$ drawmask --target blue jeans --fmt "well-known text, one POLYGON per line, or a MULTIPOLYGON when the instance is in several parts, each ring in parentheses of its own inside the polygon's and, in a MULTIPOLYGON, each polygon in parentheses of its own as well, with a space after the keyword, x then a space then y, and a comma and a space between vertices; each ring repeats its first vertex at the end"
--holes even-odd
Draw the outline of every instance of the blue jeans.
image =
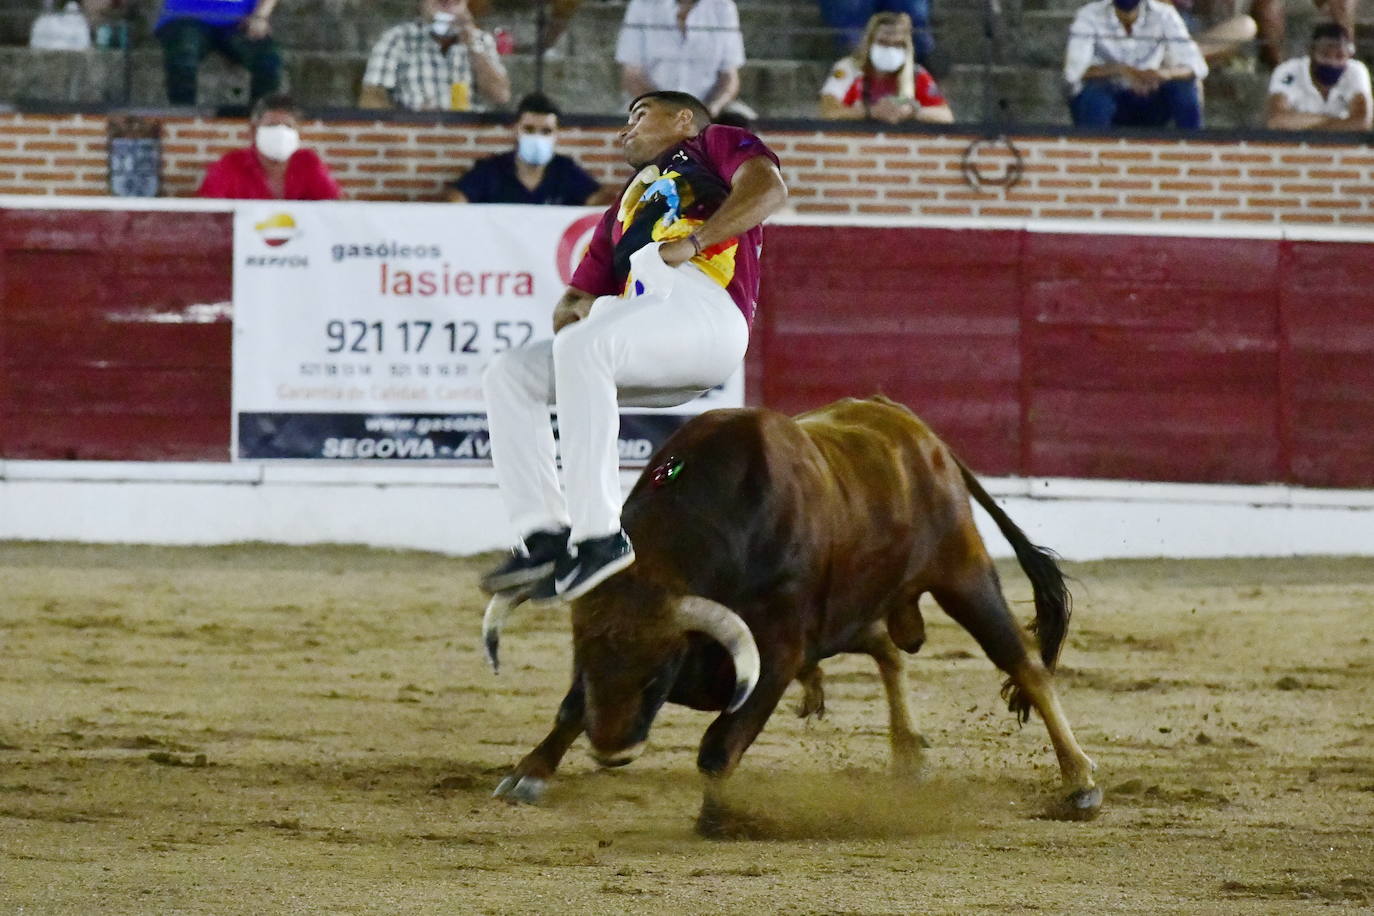
POLYGON ((250 93, 252 102, 276 91, 281 81, 282 62, 276 43, 270 36, 257 40, 249 39, 237 26, 207 24, 194 19, 183 18, 166 22, 155 33, 163 47, 167 95, 171 105, 196 105, 198 72, 202 60, 211 51, 218 51, 234 63, 246 67, 250 73, 250 93))
POLYGON ((824 22, 837 32, 837 42, 840 46, 840 53, 848 53, 858 44, 869 19, 874 13, 887 11, 907 13, 913 22, 913 38, 918 61, 926 62, 935 44, 930 28, 930 0, 820 0, 820 11, 824 22))
POLYGON ((1178 129, 1193 130, 1202 127, 1201 103, 1196 82, 1189 79, 1168 81, 1152 94, 1140 95, 1123 88, 1109 80, 1086 80, 1082 90, 1069 102, 1075 126, 1104 128, 1114 126, 1162 127, 1172 122, 1178 129))

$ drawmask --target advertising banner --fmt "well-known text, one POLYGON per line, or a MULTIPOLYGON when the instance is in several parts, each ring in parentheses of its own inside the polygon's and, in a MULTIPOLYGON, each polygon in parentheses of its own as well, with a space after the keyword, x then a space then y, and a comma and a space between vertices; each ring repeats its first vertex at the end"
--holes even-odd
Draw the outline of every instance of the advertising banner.
MULTIPOLYGON (((239 205, 235 215, 233 385, 236 459, 489 462, 489 449, 480 375, 492 354, 552 335, 551 314, 581 256, 599 214, 583 208, 354 203, 251 202, 239 205)), ((623 466, 639 467, 686 418, 711 408, 742 405, 742 372, 723 386, 679 408, 623 411, 620 448, 623 466)))

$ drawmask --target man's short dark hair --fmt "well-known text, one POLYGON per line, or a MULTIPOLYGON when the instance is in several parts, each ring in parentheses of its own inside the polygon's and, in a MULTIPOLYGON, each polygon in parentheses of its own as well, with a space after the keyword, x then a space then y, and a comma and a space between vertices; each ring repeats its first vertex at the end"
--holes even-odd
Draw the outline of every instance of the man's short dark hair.
POLYGON ((1346 44, 1351 43, 1351 36, 1348 30, 1341 24, 1337 22, 1320 22, 1314 28, 1312 34, 1312 43, 1325 39, 1334 39, 1346 44))
POLYGON ((654 101, 673 111, 689 110, 693 117, 693 123, 698 131, 703 130, 712 123, 712 117, 706 106, 696 97, 686 92, 663 90, 641 94, 630 102, 629 109, 633 110, 634 106, 644 100, 654 101))
POLYGON ((256 122, 269 112, 288 112, 299 121, 300 111, 292 96, 284 92, 276 92, 262 97, 253 105, 250 115, 250 121, 256 122))
POLYGON ((520 99, 516 109, 516 119, 526 113, 542 115, 551 115, 561 119, 561 112, 558 106, 546 95, 540 92, 532 92, 520 99))

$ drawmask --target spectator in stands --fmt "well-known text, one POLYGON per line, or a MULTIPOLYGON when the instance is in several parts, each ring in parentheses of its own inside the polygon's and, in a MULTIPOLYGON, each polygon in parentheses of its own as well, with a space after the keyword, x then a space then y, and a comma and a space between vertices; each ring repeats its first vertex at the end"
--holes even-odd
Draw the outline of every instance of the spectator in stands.
POLYGON ((1181 129, 1200 129, 1202 118, 1199 84, 1209 69, 1178 12, 1164 0, 1096 0, 1079 9, 1070 30, 1063 73, 1069 88, 1073 124, 1086 127, 1131 126, 1161 127, 1171 123, 1181 129))
POLYGON ((291 98, 279 93, 264 98, 255 105, 251 115, 252 143, 249 147, 231 152, 210 166, 198 192, 199 197, 253 200, 337 200, 343 197, 341 189, 320 157, 311 149, 301 148, 298 128, 299 112, 291 98))
POLYGON ((866 35, 866 29, 875 13, 885 12, 906 14, 912 30, 912 35, 917 61, 928 66, 935 44, 930 26, 931 0, 820 0, 820 9, 823 20, 834 30, 842 52, 852 52, 866 35))
POLYGON ((820 110, 822 117, 837 120, 876 119, 892 124, 911 120, 932 123, 952 123, 953 116, 934 79, 915 59, 910 20, 905 13, 879 12, 872 17, 855 53, 838 61, 821 89, 820 110))
MULTIPOLYGON (((1253 0, 1251 14, 1257 22, 1260 39, 1260 58, 1268 67, 1277 67, 1283 59, 1285 48, 1286 19, 1283 0, 1253 0)), ((1355 34, 1357 0, 1313 0, 1314 6, 1332 20, 1345 28, 1346 32, 1352 39, 1355 34)))
POLYGON ((417 19, 388 28, 373 47, 365 71, 359 103, 364 108, 397 107, 414 111, 457 110, 483 110, 490 105, 503 106, 510 100, 510 82, 492 34, 478 28, 466 0, 421 0, 417 19))
POLYGON ((153 31, 163 46, 168 100, 172 105, 194 105, 197 101, 198 70, 206 55, 212 50, 220 53, 236 64, 246 67, 250 74, 250 97, 253 103, 276 91, 280 84, 282 62, 278 47, 271 35, 270 18, 278 0, 165 0, 162 11, 153 31))
POLYGON ((740 85, 738 70, 746 62, 735 0, 630 0, 617 42, 615 59, 622 67, 622 89, 631 99, 657 91, 681 91, 701 99, 714 118, 737 97, 740 85))
POLYGON ((53 0, 45 0, 43 10, 33 23, 30 30, 29 47, 35 50, 81 51, 91 48, 91 32, 88 20, 81 7, 75 0, 69 0, 60 12, 55 11, 53 0))
POLYGON ((1333 21, 1315 26, 1307 56, 1291 59, 1275 69, 1270 80, 1265 126, 1272 129, 1293 130, 1369 131, 1374 117, 1374 99, 1371 95, 1371 76, 1365 64, 1353 58, 1354 48, 1350 35, 1344 27, 1333 21))
POLYGON ((516 147, 512 150, 478 160, 468 172, 448 187, 446 196, 452 202, 572 205, 606 205, 614 196, 614 190, 605 189, 570 157, 556 153, 560 111, 548 97, 540 93, 531 93, 520 100, 513 128, 516 147))

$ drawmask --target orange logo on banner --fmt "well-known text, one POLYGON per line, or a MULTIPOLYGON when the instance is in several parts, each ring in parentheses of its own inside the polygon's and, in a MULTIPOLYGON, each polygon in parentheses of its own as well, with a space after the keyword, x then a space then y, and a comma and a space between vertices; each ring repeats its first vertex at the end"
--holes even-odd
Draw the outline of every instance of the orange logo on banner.
POLYGON ((286 244, 301 234, 292 216, 286 213, 277 213, 254 226, 265 243, 271 247, 279 247, 286 244))

